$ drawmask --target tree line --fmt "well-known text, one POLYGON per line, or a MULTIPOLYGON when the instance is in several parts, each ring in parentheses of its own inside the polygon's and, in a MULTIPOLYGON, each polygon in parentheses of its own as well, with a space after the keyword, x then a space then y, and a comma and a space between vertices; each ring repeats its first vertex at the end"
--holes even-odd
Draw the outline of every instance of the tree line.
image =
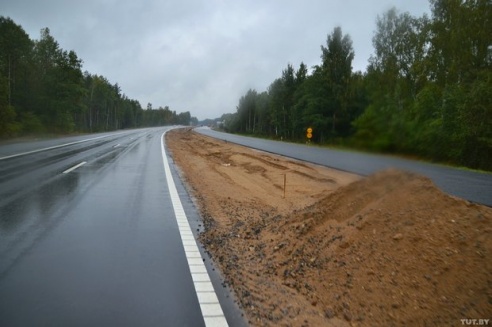
POLYGON ((128 98, 122 91, 118 84, 112 84, 103 76, 82 71, 82 61, 74 51, 62 50, 47 28, 41 29, 40 40, 31 40, 24 30, 10 18, 0 16, 0 138, 36 133, 96 132, 130 128, 167 125, 172 124, 189 125, 192 118, 189 112, 177 113, 168 107, 153 109, 150 102, 144 110, 138 101, 128 98))
POLYGON ((394 8, 377 17, 373 40, 374 52, 369 60, 366 72, 352 72, 354 52, 350 35, 343 35, 341 27, 336 27, 321 47, 321 63, 310 70, 302 62, 296 70, 290 63, 263 93, 252 89, 241 97, 235 113, 223 115, 225 129, 231 132, 257 135, 295 141, 306 141, 306 128, 313 128, 312 140, 321 143, 337 144, 383 152, 410 154, 437 161, 452 163, 492 171, 492 12, 490 0, 430 0, 431 16, 415 17, 406 12, 401 14, 394 8))

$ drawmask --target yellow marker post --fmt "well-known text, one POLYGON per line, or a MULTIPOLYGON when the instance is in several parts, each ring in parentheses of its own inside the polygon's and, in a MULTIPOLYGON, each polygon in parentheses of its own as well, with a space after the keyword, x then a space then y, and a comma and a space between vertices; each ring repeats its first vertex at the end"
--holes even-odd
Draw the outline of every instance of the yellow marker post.
POLYGON ((308 129, 307 127, 307 133, 306 137, 309 139, 313 138, 312 137, 312 134, 313 130, 310 126, 308 129))

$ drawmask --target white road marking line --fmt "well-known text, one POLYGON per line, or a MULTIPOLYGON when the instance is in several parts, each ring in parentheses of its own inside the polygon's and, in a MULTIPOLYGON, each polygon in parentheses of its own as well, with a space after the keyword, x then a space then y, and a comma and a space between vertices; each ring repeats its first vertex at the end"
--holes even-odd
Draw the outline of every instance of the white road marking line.
POLYGON ((175 215, 182 240, 191 274, 206 327, 217 327, 228 326, 228 324, 221 307, 207 271, 202 259, 197 245, 192 233, 188 220, 185 213, 176 187, 174 181, 167 158, 164 146, 164 138, 166 131, 161 136, 161 149, 163 162, 166 178, 175 215))
POLYGON ((82 162, 64 171, 63 170, 63 174, 66 174, 76 169, 85 164, 86 164, 85 160, 84 162, 82 162))
POLYGON ((191 265, 190 268, 191 273, 207 273, 207 271, 204 265, 201 266, 197 265, 191 265))
POLYGON ((120 132, 122 133, 119 133, 108 135, 101 136, 97 137, 69 143, 54 146, 35 150, 25 152, 7 156, 1 157, 0 156, 0 160, 4 160, 6 159, 13 158, 26 155, 44 151, 50 150, 67 146, 81 143, 108 137, 113 136, 120 135, 118 134, 122 134, 125 132, 120 132))
POLYGON ((201 292, 197 294, 199 299, 200 303, 214 303, 215 299, 215 292, 201 292))
POLYGON ((195 285, 195 289, 197 293, 198 294, 203 292, 207 292, 207 293, 211 292, 215 293, 215 291, 211 282, 195 282, 194 285, 195 285))
POLYGON ((223 317, 204 317, 206 327, 207 326, 222 327, 226 327, 228 326, 226 321, 221 318, 223 317))

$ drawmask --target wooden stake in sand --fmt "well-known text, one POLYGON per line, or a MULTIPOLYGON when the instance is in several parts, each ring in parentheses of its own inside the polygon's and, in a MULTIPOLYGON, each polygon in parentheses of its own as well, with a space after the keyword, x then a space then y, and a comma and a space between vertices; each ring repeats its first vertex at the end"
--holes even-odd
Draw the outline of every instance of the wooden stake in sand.
POLYGON ((284 175, 284 185, 283 192, 284 190, 283 194, 283 198, 285 199, 286 195, 286 173, 282 175, 284 175))

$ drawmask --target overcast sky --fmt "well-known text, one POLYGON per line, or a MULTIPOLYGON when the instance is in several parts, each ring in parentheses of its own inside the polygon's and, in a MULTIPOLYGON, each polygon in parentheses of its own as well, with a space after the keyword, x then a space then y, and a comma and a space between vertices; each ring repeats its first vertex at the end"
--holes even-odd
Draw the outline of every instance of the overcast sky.
POLYGON ((168 106, 177 112, 188 111, 200 119, 220 117, 224 113, 234 113, 240 97, 250 88, 262 92, 278 77, 290 62, 296 70, 302 61, 309 67, 320 64, 321 45, 326 45, 326 39, 336 26, 341 26, 343 33, 351 36, 355 53, 352 69, 365 71, 371 53, 376 17, 394 6, 401 12, 409 11, 414 17, 430 12, 428 0, 257 0, 98 0, 0 0, 0 15, 10 17, 28 33, 31 39, 39 40, 40 28, 48 27, 63 50, 74 50, 83 61, 83 70, 106 77, 112 84, 117 83, 129 98, 138 100, 144 108, 150 101, 154 108, 168 106))

